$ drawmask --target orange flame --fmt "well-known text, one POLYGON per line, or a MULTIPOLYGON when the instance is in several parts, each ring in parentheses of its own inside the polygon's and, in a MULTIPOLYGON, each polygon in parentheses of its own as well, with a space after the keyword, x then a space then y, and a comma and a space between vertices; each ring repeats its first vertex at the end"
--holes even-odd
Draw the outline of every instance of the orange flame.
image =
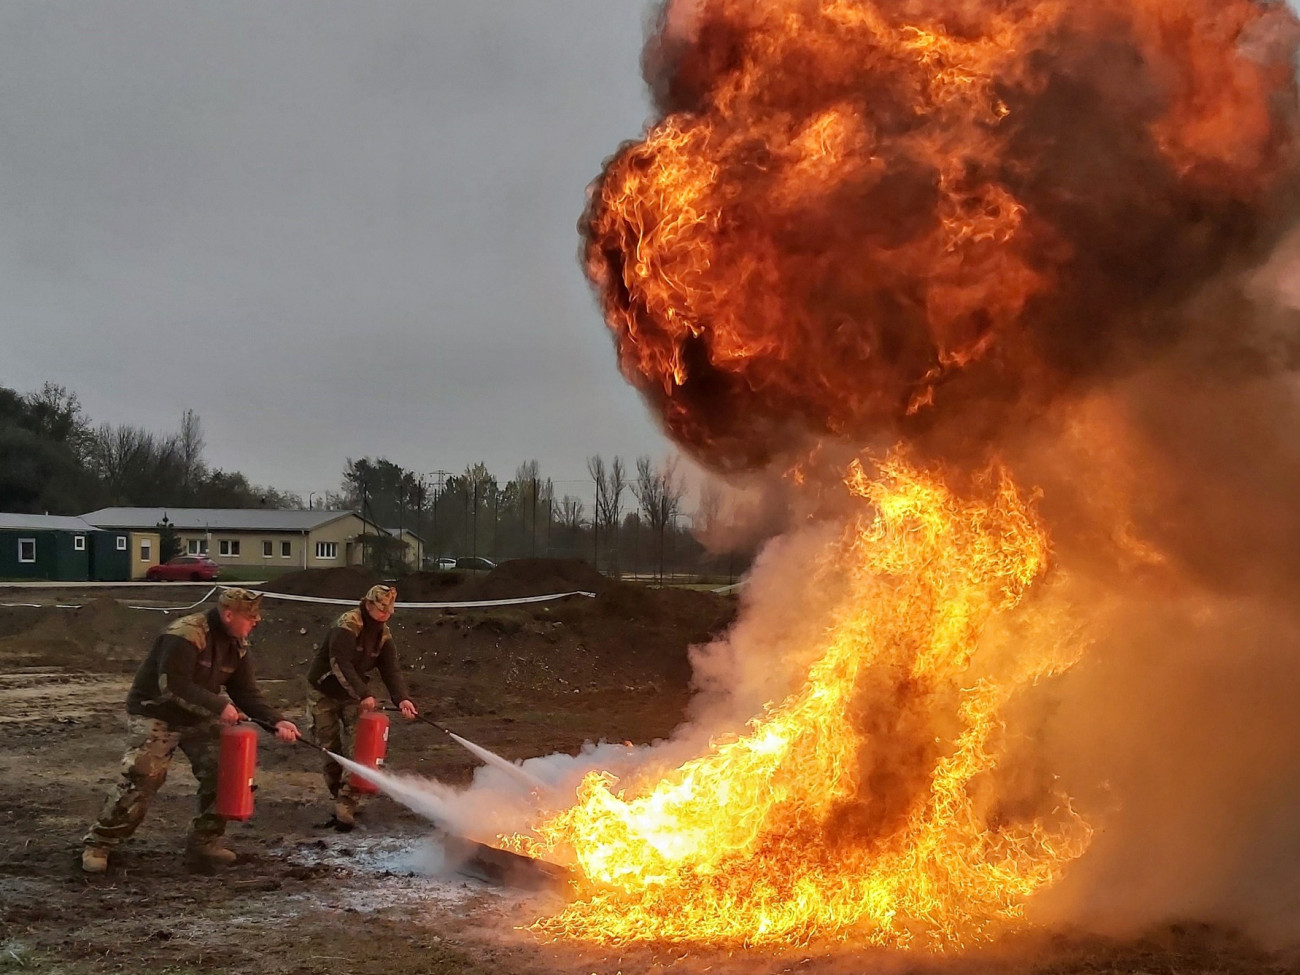
POLYGON ((750 722, 747 734, 714 741, 708 753, 653 783, 619 783, 609 774, 592 774, 581 784, 575 806, 504 842, 533 855, 571 862, 589 883, 567 910, 537 923, 541 932, 606 941, 681 940, 767 945, 855 935, 883 945, 949 948, 990 937, 1002 923, 1020 916, 1024 899, 1051 883, 1087 845, 1089 828, 1060 796, 1040 819, 1018 820, 999 806, 989 787, 1003 751, 1001 711, 1027 685, 1070 666, 1077 654, 1060 645, 1018 647, 1014 654, 999 654, 990 630, 1041 584, 1047 569, 1048 543, 1031 510, 1003 472, 987 475, 983 500, 962 500, 931 476, 895 456, 870 480, 860 464, 850 470, 849 489, 870 508, 845 533, 831 559, 849 575, 847 593, 827 627, 825 649, 800 688, 750 722))
POLYGON ((1122 344, 1169 341, 1169 329, 1143 313, 1153 301, 1177 302, 1233 256, 1267 237, 1278 190, 1295 171, 1297 116, 1292 63, 1297 21, 1284 4, 1250 0, 947 0, 885 4, 875 0, 697 0, 690 37, 666 29, 647 52, 663 114, 641 141, 624 146, 593 186, 584 221, 586 271, 598 290, 624 375, 650 399, 674 437, 715 467, 761 467, 792 432, 857 436, 882 430, 907 434, 940 417, 1025 396, 1046 397, 1070 379, 1102 370, 1122 344))

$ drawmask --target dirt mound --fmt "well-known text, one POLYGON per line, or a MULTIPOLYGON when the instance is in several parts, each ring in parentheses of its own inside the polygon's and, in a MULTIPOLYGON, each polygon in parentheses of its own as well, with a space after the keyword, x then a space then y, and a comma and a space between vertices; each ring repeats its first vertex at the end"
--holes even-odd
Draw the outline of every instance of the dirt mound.
POLYGON ((143 657, 156 633, 165 625, 167 619, 162 614, 131 610, 110 597, 98 596, 73 609, 51 607, 34 611, 26 617, 31 626, 0 639, 0 659, 17 665, 39 661, 86 667, 109 667, 130 666, 143 657))
POLYGON ((601 594, 615 584, 584 560, 570 559, 523 558, 503 562, 480 581, 478 599, 507 599, 574 591, 586 591, 601 594))
POLYGON ((421 571, 401 578, 396 582, 400 602, 441 602, 510 599, 577 591, 604 593, 617 585, 583 560, 574 559, 523 558, 504 562, 485 575, 477 576, 471 573, 450 571, 421 571))
MULTIPOLYGON (((70 631, 84 641, 91 641, 113 645, 128 645, 138 640, 142 630, 148 629, 151 622, 160 631, 169 618, 160 613, 143 614, 139 611, 133 611, 110 596, 101 596, 90 600, 74 610, 68 611, 67 616, 70 631)), ((195 612, 205 609, 207 605, 195 608, 195 612)))
POLYGON ((395 583, 398 593, 398 599, 402 602, 437 602, 458 600, 462 598, 472 598, 459 595, 467 581, 465 573, 450 571, 419 571, 400 578, 395 583))
POLYGON ((360 599, 370 587, 384 581, 370 570, 354 567, 324 569, 306 569, 284 574, 259 587, 268 592, 336 599, 360 599))

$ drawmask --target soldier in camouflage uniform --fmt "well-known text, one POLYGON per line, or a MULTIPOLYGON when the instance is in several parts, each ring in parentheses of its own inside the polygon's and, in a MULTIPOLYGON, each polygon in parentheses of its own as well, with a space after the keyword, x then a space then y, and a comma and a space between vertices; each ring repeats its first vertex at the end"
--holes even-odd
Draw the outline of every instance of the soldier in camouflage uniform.
MULTIPOLYGON (((325 635, 307 675, 312 690, 309 703, 315 739, 333 752, 342 754, 346 739, 347 754, 353 752, 355 729, 359 715, 378 706, 365 676, 377 668, 392 700, 409 721, 419 714, 401 678, 397 655, 387 623, 394 612, 397 592, 392 586, 378 585, 367 591, 358 608, 345 612, 325 635)), ((353 827, 359 802, 346 773, 338 763, 327 757, 324 767, 325 780, 334 802, 335 827, 345 831, 353 827)))
POLYGON ((252 719, 275 726, 277 738, 295 742, 299 730, 263 699, 247 655, 247 638, 260 619, 260 596, 242 588, 223 589, 217 606, 204 613, 187 616, 171 623, 157 638, 137 673, 126 700, 133 743, 122 760, 122 775, 84 839, 82 866, 87 873, 105 872, 110 851, 131 835, 145 817, 148 804, 164 781, 177 748, 185 754, 198 781, 198 816, 193 820, 187 851, 201 865, 222 866, 235 862, 236 855, 221 844, 226 821, 215 813, 218 745, 221 724, 237 724, 242 712, 252 719))

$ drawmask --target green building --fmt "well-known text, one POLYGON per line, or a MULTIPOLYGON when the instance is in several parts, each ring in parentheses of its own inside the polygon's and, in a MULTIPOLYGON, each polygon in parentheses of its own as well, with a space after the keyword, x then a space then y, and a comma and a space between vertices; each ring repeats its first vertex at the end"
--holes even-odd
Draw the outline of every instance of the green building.
POLYGON ((130 533, 122 531, 106 531, 90 526, 91 532, 89 536, 90 561, 88 578, 93 581, 128 581, 137 577, 133 571, 132 554, 130 533))
MULTIPOLYGON (((0 513, 0 579, 14 580, 86 581, 92 578, 92 554, 99 536, 112 534, 100 531, 78 517, 51 516, 14 513, 0 513)), ((124 574, 107 578, 130 578, 124 574)))

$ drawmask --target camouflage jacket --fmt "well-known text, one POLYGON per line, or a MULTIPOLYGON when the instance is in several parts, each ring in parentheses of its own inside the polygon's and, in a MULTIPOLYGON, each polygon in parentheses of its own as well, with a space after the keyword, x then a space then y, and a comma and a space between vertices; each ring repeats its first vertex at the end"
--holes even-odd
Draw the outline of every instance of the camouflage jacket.
POLYGON ((171 623, 155 640, 146 658, 138 669, 127 699, 127 712, 183 726, 217 718, 228 702, 232 703, 251 718, 272 724, 283 720, 283 716, 266 702, 257 683, 247 652, 247 644, 229 634, 222 623, 218 609, 214 608, 205 613, 187 616, 171 623))
POLYGON ((358 701, 373 695, 366 676, 377 668, 393 702, 399 704, 410 697, 400 673, 397 655, 387 624, 373 620, 362 608, 357 608, 344 613, 327 633, 318 649, 308 673, 308 682, 328 697, 358 701))

